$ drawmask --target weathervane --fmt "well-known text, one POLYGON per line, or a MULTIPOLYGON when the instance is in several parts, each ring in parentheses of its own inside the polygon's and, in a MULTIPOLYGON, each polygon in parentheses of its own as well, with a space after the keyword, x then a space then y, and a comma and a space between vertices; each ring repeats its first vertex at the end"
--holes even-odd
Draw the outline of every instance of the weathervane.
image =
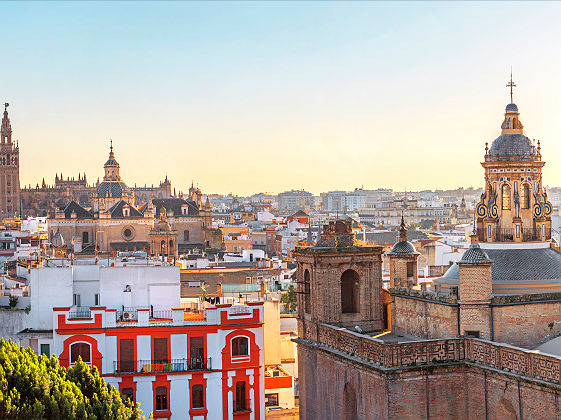
POLYGON ((110 151, 113 152, 112 139, 110 139, 110 151))
POLYGON ((9 105, 10 104, 6 102, 5 104, 4 102, 5 111, 7 111, 7 109, 9 105))
POLYGON ((512 68, 511 66, 510 82, 506 84, 507 85, 505 86, 510 88, 510 95, 511 99, 510 103, 513 103, 513 87, 516 87, 516 83, 515 85, 512 79, 512 68))

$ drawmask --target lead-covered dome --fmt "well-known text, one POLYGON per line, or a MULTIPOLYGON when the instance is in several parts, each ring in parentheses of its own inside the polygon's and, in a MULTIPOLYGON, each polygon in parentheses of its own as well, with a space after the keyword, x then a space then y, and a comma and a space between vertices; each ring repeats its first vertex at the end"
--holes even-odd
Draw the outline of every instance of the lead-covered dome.
POLYGON ((127 197, 132 196, 132 193, 128 186, 122 181, 104 181, 96 187, 95 196, 99 198, 106 198, 104 197, 116 198, 127 197))
POLYGON ((506 106, 505 113, 517 113, 519 112, 516 104, 512 103, 510 103, 506 106))
POLYGON ((535 156, 536 152, 535 148, 532 144, 531 140, 523 134, 502 134, 493 141, 489 151, 489 155, 498 157, 503 156, 535 156))
POLYGON ((386 254, 393 255, 398 255, 417 254, 417 252, 415 248, 411 242, 404 240, 406 241, 400 241, 394 244, 391 251, 390 251, 386 254))

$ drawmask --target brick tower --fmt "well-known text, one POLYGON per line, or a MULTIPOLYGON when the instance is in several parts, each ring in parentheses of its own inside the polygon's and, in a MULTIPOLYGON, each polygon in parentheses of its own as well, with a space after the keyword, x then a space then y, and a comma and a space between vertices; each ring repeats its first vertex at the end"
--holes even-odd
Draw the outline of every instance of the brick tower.
POLYGON ((493 263, 484 250, 480 248, 478 235, 475 232, 471 237, 471 245, 458 262, 459 268, 459 285, 460 335, 464 335, 478 337, 486 339, 492 339, 491 328, 491 313, 490 306, 492 290, 492 271, 491 267, 493 263))
POLYGON ((401 220, 399 241, 393 247, 386 255, 390 258, 390 289, 397 288, 407 288, 418 285, 418 259, 420 254, 416 250, 412 243, 407 240, 407 231, 403 216, 401 220))
POLYGON ((374 331, 383 329, 383 317, 381 263, 382 247, 355 246, 351 220, 338 220, 325 226, 316 247, 296 248, 294 254, 296 259, 297 269, 298 314, 300 331, 313 333, 314 325, 324 322, 354 329, 356 327, 364 331, 374 331))
POLYGON ((0 215, 3 217, 20 215, 21 197, 19 177, 19 149, 18 145, 12 142, 12 131, 7 109, 9 104, 5 102, 0 132, 1 143, 0 146, 0 215))

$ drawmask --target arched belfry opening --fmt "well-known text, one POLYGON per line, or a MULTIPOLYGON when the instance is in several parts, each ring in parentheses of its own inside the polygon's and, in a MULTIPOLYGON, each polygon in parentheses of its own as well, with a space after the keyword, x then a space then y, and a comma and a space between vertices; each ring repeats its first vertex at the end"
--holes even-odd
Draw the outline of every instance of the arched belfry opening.
POLYGON ((358 273, 351 269, 347 269, 341 276, 341 309, 343 313, 356 313, 360 312, 359 304, 360 300, 360 281, 358 273))
POLYGON ((344 387, 343 394, 343 405, 342 420, 358 420, 358 415, 357 398, 356 393, 354 387, 350 383, 346 383, 344 387))

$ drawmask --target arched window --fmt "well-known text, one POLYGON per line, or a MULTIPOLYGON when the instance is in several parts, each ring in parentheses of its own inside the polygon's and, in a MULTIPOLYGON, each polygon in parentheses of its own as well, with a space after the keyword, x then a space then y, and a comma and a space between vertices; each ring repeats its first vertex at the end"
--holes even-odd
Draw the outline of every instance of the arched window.
POLYGON ((156 388, 156 411, 168 410, 168 401, 167 388, 162 386, 156 388))
POLYGON ((310 273, 308 269, 306 269, 304 273, 304 307, 305 313, 310 313, 310 298, 311 300, 310 292, 311 288, 310 287, 310 273))
POLYGON ((249 405, 247 400, 246 399, 246 385, 245 381, 240 381, 236 382, 236 394, 235 407, 235 411, 243 411, 247 410, 249 405))
POLYGON ((520 192, 520 196, 521 208, 524 209, 529 209, 530 207, 530 194, 529 185, 527 184, 523 184, 521 189, 520 192))
POLYGON ((197 384, 199 385, 193 385, 191 393, 192 408, 203 408, 204 406, 204 392, 203 385, 197 384))
POLYGON ((171 239, 169 242, 169 247, 171 253, 173 249, 173 242, 171 239))
POLYGON ((184 230, 184 241, 187 242, 189 241, 189 230, 184 230))
POLYGON ((70 347, 70 351, 71 355, 70 361, 73 365, 78 359, 78 357, 81 357, 82 361, 86 363, 91 363, 91 348, 90 344, 82 342, 77 343, 73 343, 70 347))
POLYGON ((359 307, 359 277, 357 272, 353 270, 346 270, 341 277, 341 308, 343 313, 356 313, 360 312, 359 307))
POLYGON ((344 388, 343 395, 343 407, 342 420, 358 420, 357 405, 357 400, 356 393, 353 387, 350 383, 346 383, 344 388))
POLYGON ((232 340, 232 356, 245 356, 249 355, 249 341, 247 337, 237 337, 232 340))
POLYGON ((507 184, 503 184, 501 188, 502 188, 502 195, 501 193, 502 200, 502 209, 505 210, 510 210, 511 208, 511 189, 509 185, 507 184))

